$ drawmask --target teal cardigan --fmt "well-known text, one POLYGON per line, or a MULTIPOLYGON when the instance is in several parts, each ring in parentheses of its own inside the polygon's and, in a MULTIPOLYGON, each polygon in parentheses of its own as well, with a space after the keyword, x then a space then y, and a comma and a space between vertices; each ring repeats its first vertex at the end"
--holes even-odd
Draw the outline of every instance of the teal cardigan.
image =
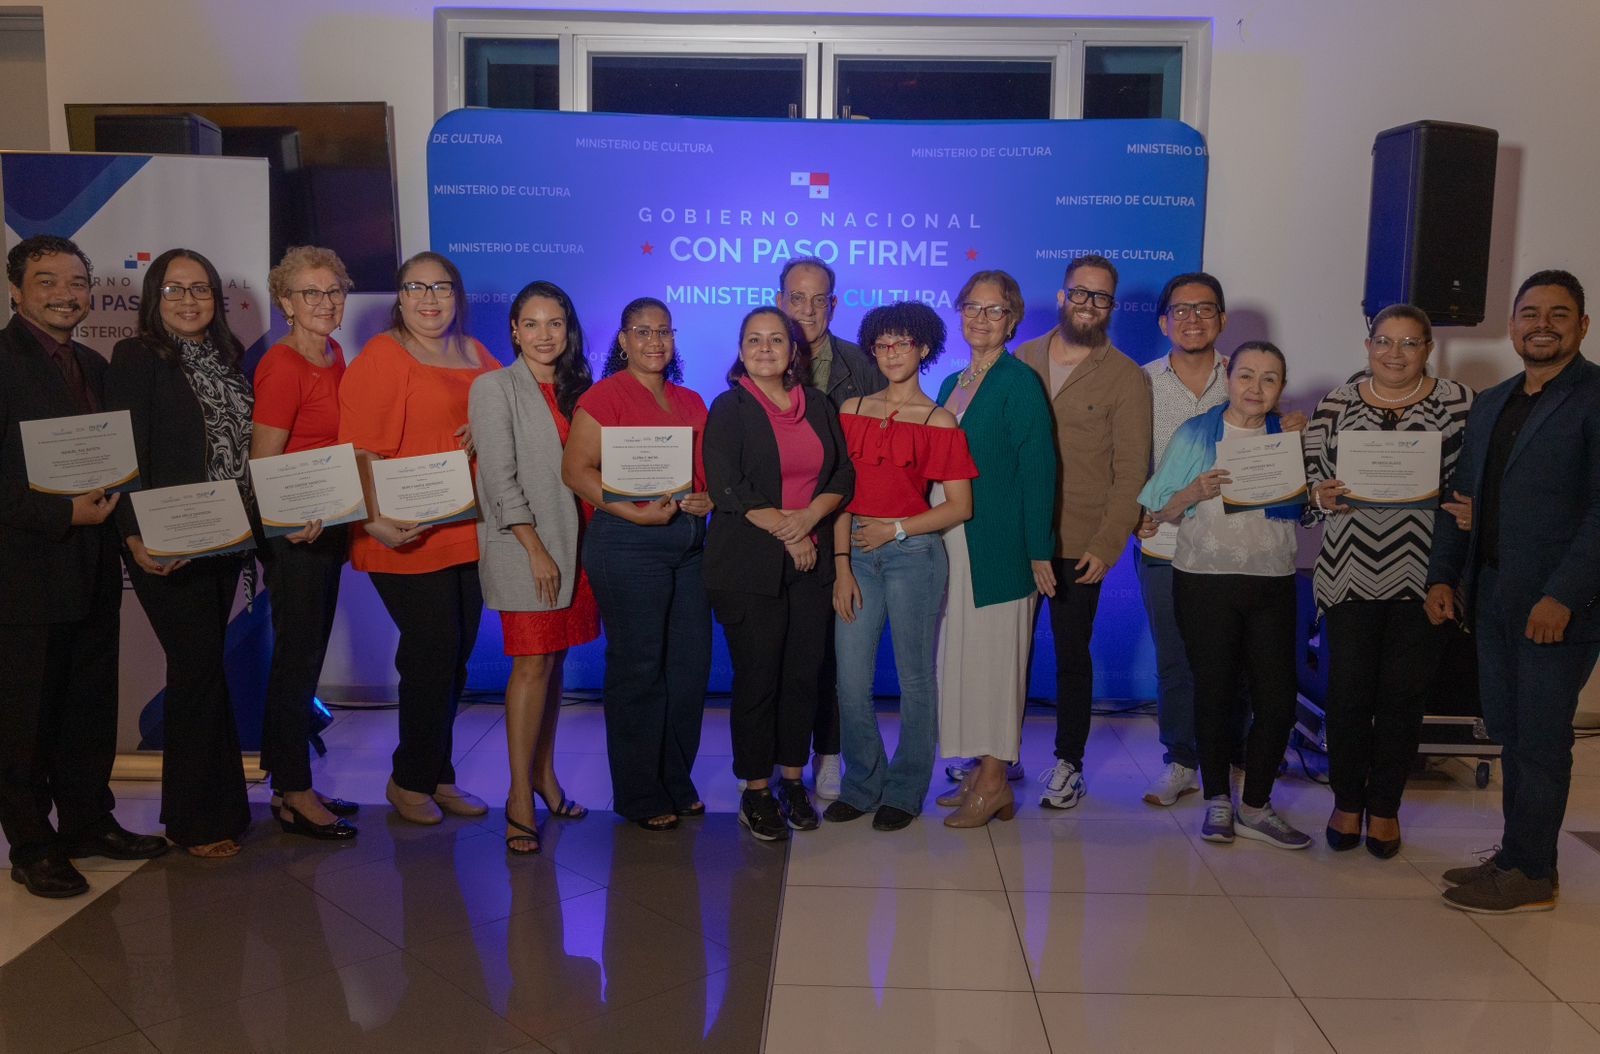
MULTIPOLYGON (((973 481, 973 516, 963 526, 971 560, 974 603, 979 607, 1017 600, 1037 592, 1030 561, 1052 559, 1055 548, 1054 518, 1057 493, 1057 459, 1052 412, 1041 381, 1033 369, 1006 353, 990 368, 960 422, 979 473, 973 481)), ((947 376, 939 388, 938 403, 945 405, 960 373, 947 376)))

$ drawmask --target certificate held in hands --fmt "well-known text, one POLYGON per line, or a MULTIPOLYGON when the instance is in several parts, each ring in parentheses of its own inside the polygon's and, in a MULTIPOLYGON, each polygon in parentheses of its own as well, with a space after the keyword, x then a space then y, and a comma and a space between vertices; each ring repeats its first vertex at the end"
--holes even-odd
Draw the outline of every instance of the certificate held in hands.
POLYGON ((654 427, 606 426, 601 429, 602 456, 601 461, 602 496, 605 501, 645 501, 668 497, 676 500, 691 492, 693 479, 693 429, 686 426, 654 427))
POLYGON ((377 512, 390 519, 409 524, 440 524, 477 518, 477 510, 469 459, 464 450, 455 450, 438 454, 378 460, 370 462, 377 512))
POLYGON ((1349 491, 1340 499, 1343 503, 1357 507, 1398 508, 1435 508, 1440 494, 1442 433, 1434 431, 1381 431, 1341 430, 1337 435, 1336 475, 1349 491))
POLYGON ((131 496, 141 539, 150 557, 160 563, 255 549, 255 543, 236 480, 223 480, 204 483, 136 491, 131 496))
POLYGON ((1277 434, 1225 437, 1217 443, 1215 468, 1227 470, 1231 481, 1222 486, 1221 495, 1226 513, 1253 511, 1303 499, 1306 492, 1306 479, 1300 433, 1282 432, 1277 434))
POLYGON ((265 534, 270 538, 300 531, 312 520, 319 520, 325 527, 368 518, 352 443, 250 460, 252 483, 265 534))
POLYGON ((30 488, 43 493, 73 496, 101 489, 107 492, 139 489, 139 476, 129 411, 116 411, 19 422, 25 463, 30 488))

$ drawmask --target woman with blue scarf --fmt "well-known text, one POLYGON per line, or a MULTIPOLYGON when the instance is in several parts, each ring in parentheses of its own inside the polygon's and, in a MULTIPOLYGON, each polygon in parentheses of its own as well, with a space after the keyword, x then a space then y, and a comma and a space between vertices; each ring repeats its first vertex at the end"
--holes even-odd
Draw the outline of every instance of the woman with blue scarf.
POLYGON ((1207 810, 1201 833, 1203 840, 1231 845, 1236 835, 1286 849, 1307 849, 1312 840, 1278 815, 1270 805, 1271 789, 1294 724, 1297 685, 1294 655, 1296 529, 1304 501, 1303 491, 1290 501, 1261 509, 1227 512, 1219 492, 1230 476, 1215 466, 1217 443, 1224 438, 1278 433, 1282 429, 1276 408, 1287 377, 1283 352, 1268 342, 1247 342, 1228 361, 1228 402, 1181 424, 1139 500, 1156 521, 1179 524, 1173 567, 1175 612, 1195 682, 1196 735, 1207 810), (1245 780, 1236 812, 1229 785, 1230 754, 1241 715, 1240 674, 1247 674, 1252 717, 1246 745, 1245 780))

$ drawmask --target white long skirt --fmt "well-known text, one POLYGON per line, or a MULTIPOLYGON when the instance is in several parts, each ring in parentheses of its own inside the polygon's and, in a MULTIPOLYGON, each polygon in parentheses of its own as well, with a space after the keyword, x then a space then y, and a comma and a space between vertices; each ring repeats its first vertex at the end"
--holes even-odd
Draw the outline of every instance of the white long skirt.
POLYGON ((992 756, 1010 762, 1019 761, 1021 728, 1027 693, 1029 654, 1036 609, 1036 595, 979 608, 974 605, 970 563, 964 525, 944 532, 949 571, 946 605, 938 636, 937 657, 941 754, 952 757, 992 756))

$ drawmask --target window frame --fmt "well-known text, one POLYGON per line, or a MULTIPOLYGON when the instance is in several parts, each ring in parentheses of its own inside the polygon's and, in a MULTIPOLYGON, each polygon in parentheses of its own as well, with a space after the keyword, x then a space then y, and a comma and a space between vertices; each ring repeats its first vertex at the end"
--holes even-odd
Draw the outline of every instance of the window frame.
POLYGON ((588 111, 589 57, 594 54, 674 55, 805 54, 806 88, 799 119, 833 118, 837 116, 837 62, 840 57, 1018 59, 1053 62, 1051 119, 1082 118, 1085 45, 1180 46, 1183 70, 1179 119, 1205 135, 1208 124, 1213 20, 1205 18, 1139 20, 995 17, 930 18, 911 16, 678 15, 674 14, 525 11, 501 9, 435 8, 435 117, 464 106, 464 50, 467 37, 557 39, 561 111, 588 111))

